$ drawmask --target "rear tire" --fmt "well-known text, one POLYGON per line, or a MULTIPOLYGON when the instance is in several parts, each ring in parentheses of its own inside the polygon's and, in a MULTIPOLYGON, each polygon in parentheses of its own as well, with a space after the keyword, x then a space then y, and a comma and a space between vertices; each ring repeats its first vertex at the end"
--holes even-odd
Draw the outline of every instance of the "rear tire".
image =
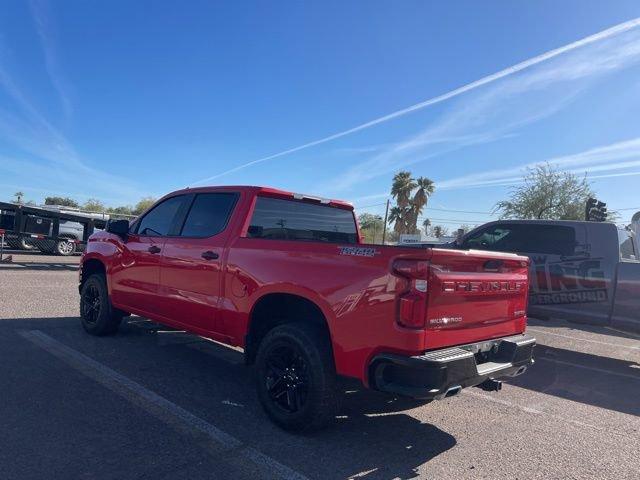
POLYGON ((111 334, 116 332, 121 322, 124 313, 112 306, 109 298, 105 276, 99 272, 90 276, 82 285, 80 303, 80 312, 82 327, 89 333, 93 335, 100 336, 111 334))
POLYGON ((23 250, 34 250, 35 248, 35 246, 30 243, 23 237, 19 239, 19 248, 23 250))
POLYGON ((320 429, 333 421, 338 410, 338 398, 336 384, 336 373, 330 346, 330 341, 322 330, 311 325, 294 323, 276 327, 267 334, 259 346, 256 358, 256 369, 257 393, 262 406, 272 421, 285 430, 300 432, 320 429))
POLYGON ((32 250, 36 247, 30 243, 23 237, 18 238, 6 239, 6 243, 11 249, 18 250, 32 250))

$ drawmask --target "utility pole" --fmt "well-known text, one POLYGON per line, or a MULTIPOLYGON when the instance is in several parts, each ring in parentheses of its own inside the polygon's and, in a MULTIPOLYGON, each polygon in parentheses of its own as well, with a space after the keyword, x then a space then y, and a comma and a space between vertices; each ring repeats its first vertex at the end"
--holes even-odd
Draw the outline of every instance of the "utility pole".
POLYGON ((385 244, 386 236, 387 224, 389 208, 390 201, 387 198, 386 207, 384 220, 383 229, 382 242, 383 246, 385 244))

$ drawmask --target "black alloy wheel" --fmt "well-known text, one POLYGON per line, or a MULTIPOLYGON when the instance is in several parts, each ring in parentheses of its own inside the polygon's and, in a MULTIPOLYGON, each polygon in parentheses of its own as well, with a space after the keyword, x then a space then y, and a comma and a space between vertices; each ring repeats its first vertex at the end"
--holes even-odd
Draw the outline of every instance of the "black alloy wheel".
POLYGON ((303 356, 294 346, 282 345, 271 350, 268 354, 266 360, 266 387, 270 398, 275 405, 287 413, 295 413, 300 411, 305 407, 309 392, 309 383, 308 366, 303 356))
POLYGON ((81 316, 88 324, 96 324, 100 316, 102 306, 102 302, 100 296, 100 292, 96 284, 91 283, 87 285, 83 292, 81 300, 81 316))

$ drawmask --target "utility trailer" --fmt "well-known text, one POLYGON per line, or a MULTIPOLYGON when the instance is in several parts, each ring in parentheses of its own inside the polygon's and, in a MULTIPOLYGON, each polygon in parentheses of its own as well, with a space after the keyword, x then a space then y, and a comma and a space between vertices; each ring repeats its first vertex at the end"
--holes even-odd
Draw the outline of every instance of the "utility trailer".
POLYGON ((90 235, 97 229, 104 229, 109 218, 106 214, 101 218, 94 218, 78 213, 72 213, 31 206, 0 202, 0 231, 4 231, 4 240, 9 247, 28 250, 36 247, 44 251, 61 255, 69 255, 85 245, 90 235), (70 235, 64 231, 66 223, 79 224, 81 227, 76 235, 70 235))

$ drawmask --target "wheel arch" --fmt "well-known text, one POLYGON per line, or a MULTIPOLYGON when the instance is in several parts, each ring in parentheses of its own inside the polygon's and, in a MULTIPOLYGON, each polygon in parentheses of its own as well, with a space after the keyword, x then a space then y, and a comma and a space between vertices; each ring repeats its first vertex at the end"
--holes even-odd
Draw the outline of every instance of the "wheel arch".
MULTIPOLYGON (((82 287, 87 278, 96 273, 101 273, 105 275, 105 279, 107 279, 107 271, 105 263, 99 258, 94 256, 87 258, 83 259, 80 267, 79 288, 80 292, 82 289, 82 287)), ((107 281, 108 290, 109 288, 109 282, 107 281)))
POLYGON ((260 343, 267 333, 277 326, 289 323, 305 323, 315 325, 322 333, 326 335, 333 355, 333 348, 331 340, 330 316, 325 308, 318 301, 298 292, 268 291, 255 300, 249 314, 245 343, 245 361, 248 365, 253 363, 260 343))

